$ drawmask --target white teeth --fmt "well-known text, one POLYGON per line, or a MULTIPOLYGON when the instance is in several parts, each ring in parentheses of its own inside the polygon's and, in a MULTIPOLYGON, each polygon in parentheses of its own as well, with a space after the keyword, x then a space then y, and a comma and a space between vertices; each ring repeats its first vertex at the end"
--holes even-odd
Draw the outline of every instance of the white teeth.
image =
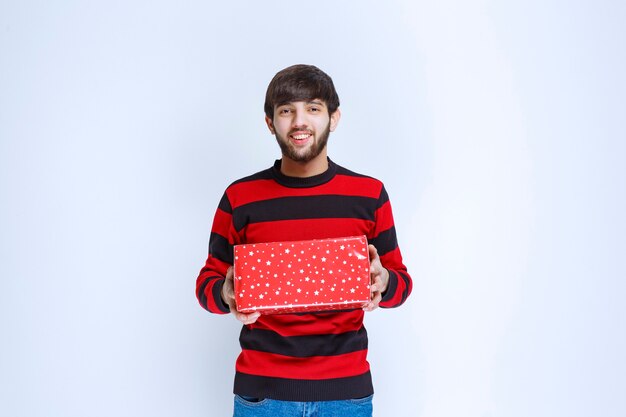
POLYGON ((301 140, 306 138, 310 135, 308 134, 303 134, 299 135, 294 135, 293 138, 297 140, 301 140))

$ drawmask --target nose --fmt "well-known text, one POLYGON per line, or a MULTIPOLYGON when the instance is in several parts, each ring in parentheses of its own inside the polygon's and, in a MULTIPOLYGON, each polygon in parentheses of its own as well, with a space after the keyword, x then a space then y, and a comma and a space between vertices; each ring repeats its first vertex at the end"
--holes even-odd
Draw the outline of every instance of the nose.
POLYGON ((298 109, 296 110, 295 110, 293 114, 292 127, 296 128, 297 127, 306 127, 307 125, 306 119, 306 115, 305 111, 298 109))

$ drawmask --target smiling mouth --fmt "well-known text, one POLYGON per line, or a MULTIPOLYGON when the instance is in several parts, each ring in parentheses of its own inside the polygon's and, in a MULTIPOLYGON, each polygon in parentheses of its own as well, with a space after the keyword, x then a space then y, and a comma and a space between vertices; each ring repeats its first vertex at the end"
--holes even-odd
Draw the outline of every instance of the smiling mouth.
POLYGON ((305 134, 291 135, 292 138, 296 140, 303 140, 311 136, 309 133, 307 133, 305 134))
POLYGON ((291 139, 295 141, 297 143, 302 143, 309 139, 309 138, 313 136, 311 132, 301 131, 297 132, 295 132, 289 135, 291 139))

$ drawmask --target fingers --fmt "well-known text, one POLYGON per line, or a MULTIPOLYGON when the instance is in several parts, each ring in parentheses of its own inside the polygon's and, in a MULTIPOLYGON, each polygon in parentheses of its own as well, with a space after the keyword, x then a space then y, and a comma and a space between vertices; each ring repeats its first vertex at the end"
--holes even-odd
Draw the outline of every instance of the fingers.
POLYGON ((374 310, 378 308, 379 304, 382 299, 381 290, 382 284, 380 276, 373 276, 373 282, 370 287, 370 290, 372 294, 372 299, 362 307, 364 311, 369 312, 374 310))
POLYGON ((256 312, 248 314, 238 312, 235 310, 233 310, 233 313, 237 319, 238 320, 244 324, 247 325, 251 324, 257 321, 261 314, 258 312, 256 312))
POLYGON ((237 311, 234 290, 234 285, 233 281, 234 273, 232 265, 226 272, 224 285, 222 291, 222 297, 229 306, 232 313, 236 319, 246 325, 256 322, 261 314, 258 312, 248 314, 237 311))
POLYGON ((370 287, 370 290, 372 293, 381 292, 382 287, 383 285, 380 277, 379 276, 375 276, 373 280, 373 282, 370 287))
POLYGON ((374 246, 370 244, 369 246, 370 262, 370 273, 373 275, 379 275, 384 269, 379 256, 377 250, 374 246))
POLYGON ((235 303, 234 288, 233 278, 232 267, 227 271, 224 283, 222 287, 221 293, 221 297, 224 302, 230 306, 232 310, 235 303))
POLYGON ((386 289, 388 278, 388 273, 382 264, 377 250, 375 246, 370 244, 368 248, 370 259, 370 271, 371 283, 370 290, 372 294, 372 300, 363 306, 363 310, 368 312, 377 309, 382 299, 382 292, 386 289))
POLYGON ((239 321, 246 325, 251 324, 257 321, 261 314, 260 312, 255 312, 247 314, 237 311, 235 301, 233 296, 232 302, 229 304, 231 312, 235 317, 239 321))
POLYGON ((363 308, 364 311, 369 312, 373 311, 374 310, 379 307, 379 304, 382 299, 381 293, 380 292, 376 292, 373 296, 372 300, 366 304, 363 308))
POLYGON ((370 257, 370 274, 374 276, 378 275, 382 273, 384 269, 380 260, 377 250, 372 244, 368 245, 370 257))
POLYGON ((376 249, 373 245, 369 245, 370 255, 370 266, 371 288, 371 292, 384 292, 387 287, 389 279, 389 273, 387 269, 383 266, 381 262, 376 249))
POLYGON ((372 244, 368 244, 368 249, 371 257, 373 257, 377 256, 377 251, 376 247, 372 244))

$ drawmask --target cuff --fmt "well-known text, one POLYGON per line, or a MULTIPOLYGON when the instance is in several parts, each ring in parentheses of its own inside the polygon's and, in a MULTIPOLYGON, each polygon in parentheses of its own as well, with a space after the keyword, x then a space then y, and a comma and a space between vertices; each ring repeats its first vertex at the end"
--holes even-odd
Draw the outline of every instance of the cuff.
POLYGON ((224 286, 225 279, 222 279, 215 283, 214 288, 214 293, 215 302, 217 306, 220 310, 221 311, 225 313, 230 313, 230 306, 226 303, 224 301, 221 296, 222 292, 223 284, 224 286))
POLYGON ((393 270, 388 270, 389 274, 389 279, 387 287, 385 291, 381 294, 382 296, 381 303, 391 300, 395 294, 398 282, 398 278, 395 272, 391 271, 393 270))

